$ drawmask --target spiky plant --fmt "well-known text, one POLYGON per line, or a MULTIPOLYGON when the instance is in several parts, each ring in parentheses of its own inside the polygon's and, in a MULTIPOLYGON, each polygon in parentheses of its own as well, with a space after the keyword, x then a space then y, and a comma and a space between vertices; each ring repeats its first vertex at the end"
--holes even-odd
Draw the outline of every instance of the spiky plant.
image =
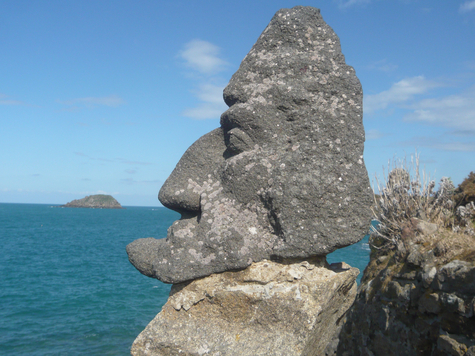
POLYGON ((375 179, 379 195, 375 194, 375 200, 373 208, 374 219, 378 222, 378 228, 372 231, 373 242, 380 241, 372 247, 379 248, 388 244, 395 246, 401 238, 403 230, 408 224, 412 218, 416 218, 446 227, 453 223, 453 206, 452 195, 455 188, 450 178, 445 177, 441 178, 439 190, 435 190, 435 183, 423 170, 421 177, 419 154, 412 155, 410 165, 406 159, 389 161, 387 179, 383 172, 385 185, 380 184, 379 179, 375 179))

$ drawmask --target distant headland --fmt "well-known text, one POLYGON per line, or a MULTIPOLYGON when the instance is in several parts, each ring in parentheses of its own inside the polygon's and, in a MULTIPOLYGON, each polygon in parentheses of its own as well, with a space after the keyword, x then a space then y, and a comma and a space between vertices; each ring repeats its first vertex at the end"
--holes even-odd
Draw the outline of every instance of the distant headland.
POLYGON ((118 201, 110 195, 99 194, 97 195, 93 195, 80 199, 71 201, 66 204, 61 206, 62 207, 82 208, 113 209, 124 209, 118 201))

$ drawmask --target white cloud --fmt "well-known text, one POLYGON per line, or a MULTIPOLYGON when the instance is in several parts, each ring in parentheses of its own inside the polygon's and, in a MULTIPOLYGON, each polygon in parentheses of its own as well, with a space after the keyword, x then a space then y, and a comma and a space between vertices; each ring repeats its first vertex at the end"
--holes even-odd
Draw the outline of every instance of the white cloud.
POLYGON ((367 68, 371 70, 376 70, 384 72, 391 72, 397 69, 398 67, 399 66, 392 63, 389 63, 386 59, 382 59, 384 60, 377 61, 370 64, 367 68))
POLYGON ((417 95, 423 94, 436 87, 441 85, 437 83, 426 79, 422 76, 413 77, 405 79, 393 84, 391 88, 378 94, 364 96, 364 112, 367 114, 378 110, 385 109, 392 104, 401 104, 413 99, 417 95))
POLYGON ((354 5, 359 5, 366 4, 371 2, 371 0, 348 0, 344 1, 340 0, 337 0, 339 8, 342 9, 347 8, 354 5))
POLYGON ((202 74, 208 74, 206 83, 203 79, 192 92, 199 102, 194 108, 185 109, 182 113, 183 116, 195 119, 219 119, 220 115, 228 108, 223 99, 223 93, 224 85, 219 85, 213 84, 221 81, 215 75, 227 66, 227 63, 219 57, 219 48, 210 42, 196 39, 187 43, 184 50, 180 52, 180 56, 185 59, 189 67, 202 74))
POLYGON ((442 150, 449 151, 466 152, 470 152, 475 151, 475 142, 449 142, 445 143, 438 143, 434 145, 434 147, 442 150))
POLYGON ((125 179, 121 179, 121 182, 126 184, 129 185, 159 185, 163 183, 162 181, 158 180, 140 180, 138 181, 132 178, 123 178, 125 179))
POLYGON ((208 119, 219 119, 221 115, 226 109, 227 107, 223 109, 219 106, 208 103, 200 103, 197 107, 184 110, 182 114, 186 117, 199 120, 208 119))
POLYGON ((82 152, 74 152, 75 155, 86 158, 90 160, 95 160, 103 162, 123 163, 124 164, 132 165, 136 166, 137 165, 148 165, 152 164, 150 162, 134 161, 129 160, 122 158, 116 158, 112 159, 99 157, 92 157, 82 152))
POLYGON ((430 124, 441 126, 456 128, 459 135, 465 131, 469 136, 475 129, 475 86, 462 93, 439 98, 424 99, 411 106, 415 110, 403 118, 407 121, 418 121, 430 124))
POLYGON ((371 140, 378 139, 385 136, 386 135, 376 129, 366 130, 365 136, 366 140, 371 140))
POLYGON ((223 92, 224 86, 220 86, 208 83, 200 85, 198 90, 195 91, 196 97, 202 101, 197 107, 184 110, 182 114, 187 117, 195 119, 219 119, 220 115, 228 108, 223 99, 223 92))
POLYGON ((467 11, 475 10, 475 0, 470 0, 472 1, 465 1, 462 5, 461 3, 460 9, 459 7, 460 12, 469 12, 467 11))
POLYGON ((208 103, 219 104, 220 104, 224 103, 223 94, 224 86, 214 85, 215 84, 204 83, 206 84, 201 84, 198 91, 196 92, 196 96, 201 100, 208 103))
POLYGON ((9 96, 0 93, 0 105, 27 105, 26 103, 18 100, 14 100, 9 98, 9 96))
POLYGON ((66 105, 70 107, 78 108, 78 106, 82 106, 88 108, 93 108, 97 106, 103 106, 116 107, 126 103, 122 98, 115 95, 111 95, 106 97, 91 97, 77 98, 68 100, 60 101, 58 100, 59 103, 66 105))
POLYGON ((124 164, 135 165, 148 165, 152 164, 150 162, 134 161, 129 160, 122 158, 117 158, 118 161, 124 164))
POLYGON ((405 146, 418 147, 426 147, 444 151, 459 152, 470 152, 475 151, 475 142, 470 140, 462 141, 453 136, 448 133, 438 136, 424 136, 414 137, 408 140, 399 143, 405 146))
POLYGON ((219 57, 220 49, 215 45, 209 42, 197 39, 195 39, 185 44, 184 49, 180 52, 180 56, 184 59, 189 67, 204 74, 214 74, 226 68, 227 62, 219 57))

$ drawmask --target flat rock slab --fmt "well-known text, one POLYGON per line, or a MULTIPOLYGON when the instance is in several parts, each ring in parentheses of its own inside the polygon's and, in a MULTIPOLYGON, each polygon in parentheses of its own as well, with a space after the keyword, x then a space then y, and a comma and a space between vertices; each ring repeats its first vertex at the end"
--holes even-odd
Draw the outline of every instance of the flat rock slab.
POLYGON ((322 355, 337 327, 337 320, 344 314, 354 301, 356 294, 356 280, 359 270, 344 264, 327 265, 324 259, 288 264, 281 264, 265 260, 254 264, 242 271, 216 274, 188 283, 179 284, 173 286, 168 300, 162 310, 137 338, 132 347, 131 352, 133 356, 192 355, 238 355, 242 356, 271 355, 291 356, 296 355, 322 355))

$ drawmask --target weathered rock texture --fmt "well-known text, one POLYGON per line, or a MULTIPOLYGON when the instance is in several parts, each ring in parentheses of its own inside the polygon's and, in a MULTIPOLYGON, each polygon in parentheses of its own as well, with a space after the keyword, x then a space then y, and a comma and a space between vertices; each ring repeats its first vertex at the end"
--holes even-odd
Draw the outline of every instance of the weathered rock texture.
POLYGON ((90 208, 113 209, 124 209, 117 200, 111 196, 107 195, 100 194, 96 195, 87 196, 84 198, 72 201, 62 206, 62 207, 85 208, 90 208))
POLYGON ((132 347, 131 352, 133 356, 192 355, 238 355, 242 356, 275 355, 291 356, 296 355, 322 355, 334 332, 337 321, 353 302, 356 294, 356 277, 360 271, 345 264, 337 264, 327 267, 324 259, 285 265, 268 261, 261 261, 240 272, 227 272, 213 275, 187 283, 174 285, 167 303, 156 317, 137 338, 132 347))
POLYGON ((436 231, 426 222, 422 230, 418 228, 421 224, 411 231, 406 230, 404 238, 392 249, 381 248, 381 241, 372 237, 372 244, 381 249, 372 248, 370 263, 364 273, 356 301, 348 313, 346 322, 340 335, 337 355, 412 356, 420 355, 435 356, 449 355, 460 356, 475 356, 475 237, 443 231, 436 231))
POLYGON ((127 247, 130 262, 145 275, 157 278, 167 283, 178 283, 219 272, 246 268, 254 262, 266 259, 305 258, 324 255, 362 239, 368 230, 371 214, 369 209, 372 198, 367 172, 363 160, 364 131, 362 121, 362 89, 353 68, 345 64, 338 37, 323 20, 318 9, 301 6, 278 11, 246 57, 224 91, 224 99, 229 108, 221 117, 221 127, 202 137, 187 150, 160 191, 159 198, 163 205, 182 213, 182 218, 171 225, 166 239, 158 240, 150 238, 136 240, 127 247))

